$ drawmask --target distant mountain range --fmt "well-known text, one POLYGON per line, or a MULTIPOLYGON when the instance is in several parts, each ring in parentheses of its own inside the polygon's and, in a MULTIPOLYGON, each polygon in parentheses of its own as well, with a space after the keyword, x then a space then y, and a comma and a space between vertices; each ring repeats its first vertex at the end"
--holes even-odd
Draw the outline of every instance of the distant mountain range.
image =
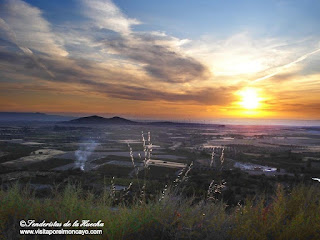
POLYGON ((138 124, 138 122, 133 121, 123 118, 117 116, 110 118, 106 118, 99 116, 94 115, 94 116, 83 117, 71 120, 67 122, 63 122, 65 123, 76 124, 138 124))
MULTIPOLYGON (((138 124, 143 125, 147 125, 168 126, 208 126, 208 124, 192 123, 188 123, 174 122, 167 121, 147 122, 142 122, 134 121, 123 118, 117 116, 110 118, 106 118, 99 116, 94 115, 94 116, 83 117, 71 120, 63 123, 70 124, 119 124, 134 125, 138 124)), ((210 125, 214 125, 220 127, 224 127, 224 125, 214 124, 209 124, 210 125)))
POLYGON ((54 115, 36 112, 37 113, 25 112, 0 112, 0 122, 53 122, 68 121, 74 119, 75 117, 56 115, 54 115))
MULTIPOLYGON (((106 118, 99 116, 90 116, 78 118, 73 116, 68 116, 42 113, 38 112, 0 112, 0 123, 8 123, 37 122, 41 123, 41 122, 65 124, 129 124, 133 125, 136 124, 145 125, 168 126, 173 126, 178 127, 189 126, 199 127, 203 126, 224 127, 225 125, 221 124, 199 123, 182 122, 162 121, 147 122, 145 121, 134 121, 123 118, 117 116, 110 118, 106 118)), ((310 131, 319 131, 320 125, 320 120, 271 120, 265 119, 262 124, 261 120, 249 119, 245 120, 229 119, 224 122, 229 125, 265 125, 298 126, 303 127, 310 131)))
MULTIPOLYGON (((63 124, 102 124, 137 125, 137 124, 142 125, 170 126, 208 126, 208 124, 195 123, 172 122, 168 121, 144 122, 134 121, 123 118, 117 116, 109 118, 105 118, 100 116, 95 115, 91 116, 77 118, 70 116, 53 115, 49 114, 41 113, 35 112, 37 113, 23 112, 0 112, 0 122, 51 122, 63 124)), ((224 127, 224 125, 214 124, 209 124, 220 127, 224 127)))

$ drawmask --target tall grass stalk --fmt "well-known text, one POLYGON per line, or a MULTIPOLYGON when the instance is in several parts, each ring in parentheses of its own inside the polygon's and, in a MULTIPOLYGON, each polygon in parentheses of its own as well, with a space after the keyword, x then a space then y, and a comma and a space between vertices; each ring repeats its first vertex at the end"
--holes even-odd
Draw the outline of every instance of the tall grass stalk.
MULTIPOLYGON (((115 209, 111 200, 111 196, 96 195, 77 186, 68 184, 63 191, 56 192, 50 197, 38 199, 32 190, 16 184, 6 190, 0 190, 0 239, 21 239, 19 232, 19 223, 21 219, 34 219, 38 222, 45 221, 57 221, 62 222, 89 219, 92 223, 100 220, 105 223, 102 236, 86 236, 87 239, 143 239, 258 239, 320 239, 319 225, 320 221, 320 186, 311 186, 301 185, 296 187, 290 192, 285 191, 283 187, 279 186, 272 199, 261 197, 245 201, 242 205, 226 210, 226 205, 220 201, 197 201, 193 198, 185 198, 181 195, 175 195, 168 185, 161 201, 156 200, 141 204, 138 200, 129 205, 119 202, 115 209)), ((77 239, 76 237, 69 235, 66 239, 77 239)))

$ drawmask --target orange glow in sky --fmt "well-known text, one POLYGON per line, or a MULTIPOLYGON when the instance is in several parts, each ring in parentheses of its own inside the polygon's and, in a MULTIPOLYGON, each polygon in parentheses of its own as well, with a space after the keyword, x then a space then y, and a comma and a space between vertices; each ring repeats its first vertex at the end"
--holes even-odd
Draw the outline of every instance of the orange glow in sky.
POLYGON ((239 93, 241 97, 241 100, 240 105, 244 108, 248 110, 251 110, 256 109, 259 107, 260 103, 260 99, 258 95, 257 90, 253 88, 247 88, 245 89, 240 91, 239 93))
POLYGON ((317 29, 319 21, 319 11, 310 12, 305 9, 315 9, 315 4, 307 1, 293 1, 288 9, 286 1, 280 4, 276 1, 264 1, 264 3, 248 4, 233 0, 234 5, 223 1, 205 0, 206 4, 200 4, 194 0, 182 5, 175 1, 160 2, 141 0, 147 4, 131 4, 113 0, 77 1, 54 1, 57 7, 46 1, 9 0, 0 2, 0 112, 28 112, 102 114, 160 119, 179 119, 252 118, 300 119, 320 120, 320 69, 318 64, 320 60, 319 37, 316 31, 311 33, 308 29, 317 29), (305 24, 295 24, 297 16, 303 16, 299 21, 306 20, 305 24), (173 9, 180 9, 176 14, 171 16, 173 9), (193 19, 186 16, 198 13, 193 19), (63 7, 65 11, 54 13, 63 7), (274 24, 278 28, 269 28, 274 24), (234 18, 229 18, 231 13, 234 18))

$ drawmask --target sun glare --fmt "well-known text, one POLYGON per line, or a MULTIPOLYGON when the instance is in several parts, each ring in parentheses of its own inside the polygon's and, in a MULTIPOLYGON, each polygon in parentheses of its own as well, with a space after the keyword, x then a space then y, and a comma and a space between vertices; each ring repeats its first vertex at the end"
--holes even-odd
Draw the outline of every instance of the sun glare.
POLYGON ((257 90, 253 88, 247 88, 239 92, 240 97, 241 95, 241 100, 240 105, 244 108, 248 110, 253 110, 258 108, 260 104, 260 99, 258 95, 257 90))

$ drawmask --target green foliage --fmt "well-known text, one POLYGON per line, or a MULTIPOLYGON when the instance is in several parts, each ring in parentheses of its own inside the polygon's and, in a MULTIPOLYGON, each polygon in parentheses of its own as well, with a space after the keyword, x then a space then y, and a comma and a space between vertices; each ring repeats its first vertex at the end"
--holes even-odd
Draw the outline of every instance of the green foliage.
POLYGON ((312 187, 301 185, 296 187, 289 193, 285 193, 283 187, 279 185, 275 195, 271 201, 267 202, 262 198, 254 206, 252 201, 248 201, 245 205, 238 208, 235 217, 235 226, 233 230, 233 236, 240 239, 320 239, 320 235, 319 226, 320 222, 319 213, 320 207, 319 202, 320 192, 319 187, 311 186, 312 187))
MULTIPOLYGON (((146 202, 136 198, 130 204, 122 202, 115 206, 108 190, 104 191, 98 196, 89 191, 85 191, 80 186, 68 185, 61 191, 55 190, 50 198, 36 198, 34 192, 17 184, 6 190, 0 190, 0 239, 18 239, 23 237, 19 235, 19 223, 21 219, 34 219, 38 222, 45 221, 57 221, 62 222, 89 219, 92 223, 100 220, 105 223, 103 229, 103 236, 86 235, 87 239, 230 239, 320 239, 320 206, 319 202, 320 196, 320 190, 318 186, 312 186, 300 185, 289 191, 279 185, 273 197, 267 196, 257 196, 234 208, 228 208, 222 201, 209 201, 205 199, 197 202, 194 197, 186 198, 176 194, 169 187, 163 196, 158 197, 151 201, 146 202)), ((69 235, 66 239, 77 239, 76 237, 69 235)))

